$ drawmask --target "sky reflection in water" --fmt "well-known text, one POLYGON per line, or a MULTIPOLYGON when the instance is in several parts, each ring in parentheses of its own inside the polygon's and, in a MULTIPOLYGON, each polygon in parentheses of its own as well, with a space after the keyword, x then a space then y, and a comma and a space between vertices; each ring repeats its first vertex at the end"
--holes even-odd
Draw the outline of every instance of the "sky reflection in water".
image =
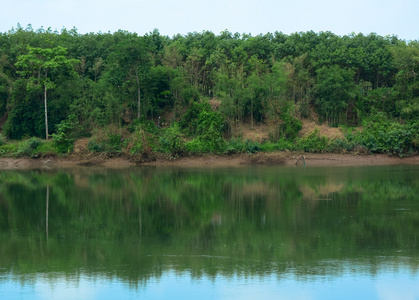
POLYGON ((0 283, 0 299, 23 299, 46 300, 59 299, 63 300, 72 299, 183 299, 289 299, 297 300, 314 299, 363 299, 406 300, 419 298, 419 274, 410 274, 409 270, 402 269, 395 273, 384 271, 375 276, 364 274, 345 273, 340 276, 316 276, 308 277, 304 280, 298 279, 292 274, 288 274, 279 280, 274 273, 268 276, 247 278, 234 276, 230 278, 225 278, 221 275, 214 278, 203 277, 195 280, 187 273, 178 274, 172 271, 165 272, 160 278, 152 278, 147 282, 146 286, 132 287, 127 283, 116 278, 110 279, 99 276, 91 277, 82 275, 77 281, 62 277, 58 277, 52 280, 41 277, 31 284, 22 285, 18 282, 8 279, 0 283))

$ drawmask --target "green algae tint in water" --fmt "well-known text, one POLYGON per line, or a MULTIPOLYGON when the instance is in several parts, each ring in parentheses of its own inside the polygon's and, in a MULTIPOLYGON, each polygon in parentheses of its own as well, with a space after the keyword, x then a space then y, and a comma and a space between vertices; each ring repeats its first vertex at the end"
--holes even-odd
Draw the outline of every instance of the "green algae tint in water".
POLYGON ((258 298, 305 299, 337 298, 342 299, 419 299, 419 166, 381 166, 374 167, 295 168, 263 167, 220 169, 138 168, 123 170, 93 169, 78 169, 62 171, 0 171, 0 299, 197 299, 254 299, 258 298))

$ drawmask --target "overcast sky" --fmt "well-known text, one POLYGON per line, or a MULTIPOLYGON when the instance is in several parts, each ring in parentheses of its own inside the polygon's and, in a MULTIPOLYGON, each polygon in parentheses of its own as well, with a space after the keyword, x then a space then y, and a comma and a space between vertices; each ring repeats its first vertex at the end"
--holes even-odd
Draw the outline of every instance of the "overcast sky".
POLYGON ((172 36, 178 33, 183 34, 190 32, 208 30, 216 34, 226 29, 232 32, 256 34, 279 31, 288 34, 301 31, 330 31, 341 36, 354 32, 367 34, 374 32, 380 35, 397 35, 400 39, 419 40, 419 0, 280 0, 171 0, 22 0, 0 0, 0 32, 6 32, 19 23, 25 28, 30 23, 34 29, 50 27, 59 31, 64 27, 68 29, 77 28, 79 33, 96 32, 114 32, 120 29, 138 33, 142 35, 157 28, 162 35, 172 36))

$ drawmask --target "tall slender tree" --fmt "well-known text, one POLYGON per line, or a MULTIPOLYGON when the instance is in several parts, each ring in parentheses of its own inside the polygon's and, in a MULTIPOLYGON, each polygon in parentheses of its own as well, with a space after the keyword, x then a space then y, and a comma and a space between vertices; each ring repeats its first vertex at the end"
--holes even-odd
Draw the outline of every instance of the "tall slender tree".
POLYGON ((43 86, 45 115, 45 123, 46 139, 48 140, 49 133, 48 132, 48 120, 47 97, 47 93, 48 89, 52 89, 56 86, 51 78, 51 73, 58 71, 65 71, 73 73, 73 66, 78 60, 66 58, 67 50, 63 47, 59 46, 52 48, 46 48, 46 49, 28 46, 27 49, 29 54, 20 55, 15 65, 22 70, 18 71, 22 76, 26 76, 28 79, 27 89, 29 90, 43 86))

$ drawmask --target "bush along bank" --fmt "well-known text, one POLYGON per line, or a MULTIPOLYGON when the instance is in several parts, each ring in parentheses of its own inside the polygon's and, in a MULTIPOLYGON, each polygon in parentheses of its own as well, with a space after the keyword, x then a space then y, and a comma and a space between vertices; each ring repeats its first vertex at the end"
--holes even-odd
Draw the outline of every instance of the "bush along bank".
POLYGON ((169 126, 160 129, 151 122, 139 122, 131 128, 130 132, 116 136, 110 133, 98 140, 92 138, 88 148, 94 151, 112 153, 124 153, 132 155, 140 155, 146 158, 153 157, 153 153, 165 153, 172 157, 205 154, 218 154, 225 155, 234 154, 281 151, 296 151, 316 153, 385 153, 392 155, 404 156, 417 154, 419 149, 419 123, 413 122, 403 124, 386 118, 384 114, 380 113, 364 121, 362 130, 349 127, 343 128, 344 134, 343 138, 331 139, 321 135, 318 129, 303 137, 299 137, 299 133, 302 128, 301 121, 289 114, 279 122, 279 132, 270 134, 270 139, 261 142, 230 136, 228 124, 219 112, 213 111, 207 102, 194 103, 178 122, 174 122, 169 126), (103 145, 96 149, 90 145, 103 145))
MULTIPOLYGON (((318 129, 302 137, 298 136, 301 126, 301 121, 293 119, 294 126, 287 126, 284 121, 280 126, 279 138, 275 138, 275 134, 270 134, 270 139, 260 142, 240 137, 229 137, 225 121, 219 113, 213 111, 205 104, 196 104, 201 106, 199 112, 193 115, 190 110, 178 121, 164 127, 157 126, 152 122, 135 122, 129 126, 116 127, 112 126, 98 130, 89 138, 87 149, 91 154, 106 157, 124 156, 133 158, 138 161, 148 161, 153 160, 162 155, 167 158, 173 159, 177 157, 193 155, 218 154, 218 155, 251 154, 262 152, 287 151, 294 151, 314 153, 350 153, 361 154, 384 153, 401 157, 417 154, 419 149, 419 123, 413 122, 403 124, 390 120, 379 114, 365 121, 361 130, 349 127, 343 128, 344 134, 342 138, 331 139, 321 135, 318 129)), ((75 138, 72 133, 77 126, 69 119, 60 124, 56 134, 49 140, 43 140, 35 137, 19 141, 11 141, 0 135, 0 155, 4 157, 24 157, 35 158, 47 156, 65 156, 72 153, 75 138)))

